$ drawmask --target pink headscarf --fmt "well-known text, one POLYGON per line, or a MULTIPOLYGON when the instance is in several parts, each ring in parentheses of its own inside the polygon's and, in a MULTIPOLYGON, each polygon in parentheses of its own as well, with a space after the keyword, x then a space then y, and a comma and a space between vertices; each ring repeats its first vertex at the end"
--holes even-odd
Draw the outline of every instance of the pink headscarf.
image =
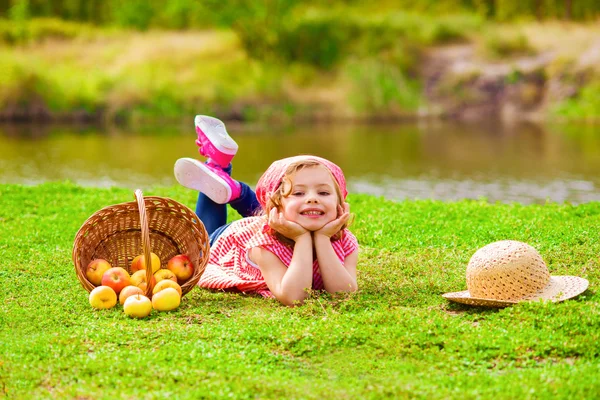
POLYGON ((266 205, 268 200, 279 187, 287 169, 293 163, 303 161, 314 161, 319 163, 326 167, 332 174, 340 188, 344 200, 347 195, 346 181, 342 171, 337 165, 330 161, 320 157, 307 155, 290 157, 275 161, 271 165, 260 178, 256 187, 256 192, 257 198, 263 209, 266 211, 266 205))

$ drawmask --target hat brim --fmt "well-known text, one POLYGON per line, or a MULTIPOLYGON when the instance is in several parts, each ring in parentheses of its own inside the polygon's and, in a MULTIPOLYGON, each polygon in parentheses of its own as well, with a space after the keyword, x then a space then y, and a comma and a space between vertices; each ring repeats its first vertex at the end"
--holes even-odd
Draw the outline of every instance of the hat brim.
POLYGON ((531 295, 515 300, 502 300, 472 297, 467 289, 466 291, 448 293, 441 295, 448 300, 459 303, 478 306, 501 308, 516 304, 525 301, 532 301, 545 300, 555 302, 563 301, 574 297, 584 292, 589 287, 589 282, 583 278, 572 276, 551 276, 550 281, 545 288, 531 295))

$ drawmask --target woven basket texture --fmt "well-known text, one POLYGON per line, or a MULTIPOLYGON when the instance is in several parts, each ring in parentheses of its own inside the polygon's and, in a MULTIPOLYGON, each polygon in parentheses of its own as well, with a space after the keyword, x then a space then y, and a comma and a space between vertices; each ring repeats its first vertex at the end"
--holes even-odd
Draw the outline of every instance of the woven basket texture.
MULTIPOLYGON (((106 207, 96 212, 85 221, 77 233, 75 238, 72 255, 77 277, 84 288, 89 292, 95 287, 87 278, 85 274, 86 267, 92 260, 100 258, 107 260, 114 267, 122 267, 131 274, 131 264, 134 257, 144 254, 146 265, 150 266, 150 252, 157 254, 161 261, 161 268, 166 268, 169 260, 175 255, 184 254, 189 257, 194 267, 193 276, 184 282, 180 282, 183 296, 195 287, 205 269, 209 256, 209 241, 207 232, 203 224, 191 209, 173 199, 162 197, 144 197, 140 189, 135 192, 136 201, 118 204, 106 207)), ((153 287, 150 283, 146 290, 146 296, 151 297, 153 287)), ((152 268, 147 268, 147 281, 151 282, 152 268)))

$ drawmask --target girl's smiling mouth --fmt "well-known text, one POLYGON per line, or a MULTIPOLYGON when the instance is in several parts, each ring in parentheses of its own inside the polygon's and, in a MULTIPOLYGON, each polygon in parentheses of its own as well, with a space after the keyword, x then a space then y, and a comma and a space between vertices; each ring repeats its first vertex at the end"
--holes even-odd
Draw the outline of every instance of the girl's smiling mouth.
POLYGON ((301 215, 313 218, 318 217, 319 217, 325 214, 323 211, 316 209, 308 209, 300 212, 300 216, 301 215))

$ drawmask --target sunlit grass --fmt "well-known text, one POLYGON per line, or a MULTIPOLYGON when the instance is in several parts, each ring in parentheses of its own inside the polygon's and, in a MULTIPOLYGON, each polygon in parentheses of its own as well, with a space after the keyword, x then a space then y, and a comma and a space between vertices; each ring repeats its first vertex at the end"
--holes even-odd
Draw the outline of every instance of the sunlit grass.
MULTIPOLYGON (((367 195, 350 195, 349 200, 357 217, 351 228, 361 243, 357 294, 338 298, 314 293, 303 306, 291 309, 257 296, 193 289, 175 312, 151 314, 146 320, 130 320, 120 308, 94 312, 77 278, 70 255, 75 233, 88 216, 106 206, 134 199, 130 190, 84 188, 65 182, 34 186, 0 185, 0 261, 0 389, 7 398, 227 398, 437 398, 593 398, 600 389, 600 378, 597 373, 600 340, 598 295, 600 243, 596 233, 600 218, 600 203, 589 203, 576 206, 553 204, 527 206, 469 201, 452 202, 426 201, 393 202, 367 195), (523 304, 502 310, 474 308, 448 303, 439 295, 466 288, 465 265, 476 249, 500 238, 526 241, 539 250, 553 275, 578 275, 590 280, 590 289, 576 299, 556 304, 523 304)), ((155 187, 144 194, 171 197, 192 208, 196 194, 182 187, 155 187)))

